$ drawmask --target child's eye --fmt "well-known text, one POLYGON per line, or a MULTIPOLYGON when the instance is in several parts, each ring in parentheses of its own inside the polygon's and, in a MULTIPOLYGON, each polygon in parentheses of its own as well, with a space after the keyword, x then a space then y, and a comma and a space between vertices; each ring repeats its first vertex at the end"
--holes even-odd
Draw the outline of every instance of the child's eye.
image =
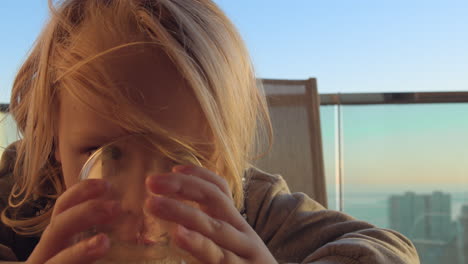
POLYGON ((110 146, 104 147, 102 151, 102 155, 104 159, 120 160, 121 159, 123 154, 121 149, 119 147, 110 145, 112 146, 110 146))
POLYGON ((84 152, 87 157, 90 157, 94 152, 100 148, 101 147, 96 146, 95 147, 91 147, 87 148, 86 149, 84 152))

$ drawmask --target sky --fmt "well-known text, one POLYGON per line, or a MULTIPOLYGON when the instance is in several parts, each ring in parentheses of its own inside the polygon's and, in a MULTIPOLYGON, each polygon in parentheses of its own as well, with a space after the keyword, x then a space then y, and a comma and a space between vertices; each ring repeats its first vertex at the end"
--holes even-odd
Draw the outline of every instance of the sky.
MULTIPOLYGON (((435 190, 450 192, 468 190, 468 136, 468 104, 419 104, 415 105, 388 105, 344 106, 342 110, 343 158, 345 189, 352 191, 391 191, 401 193, 407 191, 431 192, 435 190)), ((327 181, 331 183, 329 191, 333 191, 333 183, 335 182, 336 124, 334 119, 336 108, 332 106, 321 107, 322 139, 326 171, 328 176, 327 181)))
MULTIPOLYGON (((281 79, 298 79, 317 78, 320 93, 380 92, 403 91, 468 91, 468 0, 395 0, 391 1, 359 0, 292 0, 288 1, 272 0, 215 0, 227 14, 235 24, 246 42, 259 77, 281 79)), ((14 76, 41 29, 47 16, 47 0, 30 0, 16 1, 10 0, 2 2, 0 10, 0 102, 8 102, 14 76)))

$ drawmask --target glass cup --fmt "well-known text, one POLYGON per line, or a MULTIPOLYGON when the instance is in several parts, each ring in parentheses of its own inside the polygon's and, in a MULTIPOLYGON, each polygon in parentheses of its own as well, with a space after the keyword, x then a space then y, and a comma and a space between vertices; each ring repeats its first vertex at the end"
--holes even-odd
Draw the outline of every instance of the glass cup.
MULTIPOLYGON (((103 199, 110 199, 120 201, 122 212, 118 219, 108 224, 94 227, 86 232, 80 233, 75 239, 75 243, 99 233, 104 233, 109 236, 111 243, 111 248, 108 254, 97 263, 101 264, 108 263, 142 264, 159 263, 176 264, 187 263, 198 263, 187 253, 176 247, 170 235, 170 231, 175 224, 156 217, 147 212, 144 207, 145 200, 152 195, 146 188, 145 181, 147 176, 170 171, 173 166, 179 163, 201 165, 196 156, 185 153, 178 155, 178 159, 183 161, 177 163, 168 158, 159 150, 155 150, 154 146, 146 135, 133 135, 121 138, 100 148, 92 154, 83 167, 80 174, 81 180, 90 179, 105 179, 111 184, 110 190, 103 199)), ((193 206, 198 206, 193 203, 185 202, 193 206)))

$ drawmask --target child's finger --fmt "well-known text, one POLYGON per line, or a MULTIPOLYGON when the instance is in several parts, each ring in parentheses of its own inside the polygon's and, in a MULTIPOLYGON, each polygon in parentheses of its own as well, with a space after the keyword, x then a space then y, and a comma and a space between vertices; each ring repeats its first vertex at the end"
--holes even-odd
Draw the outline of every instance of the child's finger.
POLYGON ((97 200, 89 200, 71 208, 53 218, 43 233, 40 242, 32 254, 33 259, 40 260, 36 263, 43 263, 48 259, 69 246, 73 237, 80 232, 85 231, 96 225, 101 225, 110 222, 116 218, 121 212, 119 204, 113 201, 97 200))
POLYGON ((232 195, 231 190, 227 182, 221 177, 215 173, 205 168, 200 167, 192 165, 180 165, 173 167, 173 172, 179 172, 184 174, 191 175, 198 177, 214 184, 223 192, 227 195, 227 196, 232 198, 232 195))
POLYGON ((249 262, 247 260, 242 258, 230 251, 222 248, 212 241, 203 235, 195 231, 190 230, 180 225, 179 225, 177 229, 175 242, 178 246, 188 252, 202 263, 213 264, 217 264, 221 263, 226 264, 246 264, 249 262))
POLYGON ((226 222, 215 219, 198 209, 171 198, 161 197, 151 197, 147 202, 145 206, 151 214, 163 219, 180 224, 202 234, 211 240, 221 247, 229 250, 241 256, 248 257, 253 247, 252 239, 226 222))
POLYGON ((101 258, 106 254, 110 247, 109 238, 103 234, 99 234, 89 239, 76 244, 71 247, 66 249, 62 251, 45 263, 48 264, 61 264, 65 263, 70 264, 93 263, 97 260, 101 258))
POLYGON ((85 201, 96 198, 100 196, 109 190, 109 183, 101 179, 90 179, 88 180, 82 181, 76 184, 71 187, 58 198, 55 204, 52 216, 53 217, 74 206, 85 201))
POLYGON ((169 196, 174 196, 180 199, 193 201, 199 204, 206 213, 213 217, 227 222, 240 230, 244 230, 247 224, 234 206, 232 199, 228 197, 214 184, 203 179, 189 175, 178 173, 171 173, 153 176, 150 176, 147 180, 147 184, 151 192, 158 194, 169 196))

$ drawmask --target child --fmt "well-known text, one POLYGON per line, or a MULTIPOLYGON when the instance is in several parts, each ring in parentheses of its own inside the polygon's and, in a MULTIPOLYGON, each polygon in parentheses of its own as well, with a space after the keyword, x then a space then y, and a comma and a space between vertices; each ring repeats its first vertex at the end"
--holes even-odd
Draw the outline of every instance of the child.
POLYGON ((219 8, 210 0, 65 0, 56 7, 51 6, 51 18, 17 76, 13 88, 10 109, 23 138, 8 149, 3 156, 0 171, 2 202, 2 223, 0 233, 0 260, 25 261, 29 264, 58 263, 91 263, 101 258, 109 249, 109 238, 102 233, 73 245, 69 241, 74 235, 95 225, 107 223, 118 217, 122 210, 120 203, 99 198, 109 190, 105 180, 79 180, 78 175, 82 166, 93 151, 112 140, 131 134, 153 134, 167 155, 167 173, 140 178, 150 192, 197 202, 201 209, 196 209, 171 198, 148 198, 144 206, 152 213, 177 224, 173 234, 177 245, 202 263, 418 263, 417 253, 409 240, 394 231, 381 229, 338 212, 327 210, 303 194, 291 194, 280 176, 271 175, 250 166, 257 153, 255 146, 271 129, 264 96, 257 84, 245 46, 233 26, 219 8), (204 166, 173 166, 171 162, 177 161, 177 148, 194 153, 204 166))

